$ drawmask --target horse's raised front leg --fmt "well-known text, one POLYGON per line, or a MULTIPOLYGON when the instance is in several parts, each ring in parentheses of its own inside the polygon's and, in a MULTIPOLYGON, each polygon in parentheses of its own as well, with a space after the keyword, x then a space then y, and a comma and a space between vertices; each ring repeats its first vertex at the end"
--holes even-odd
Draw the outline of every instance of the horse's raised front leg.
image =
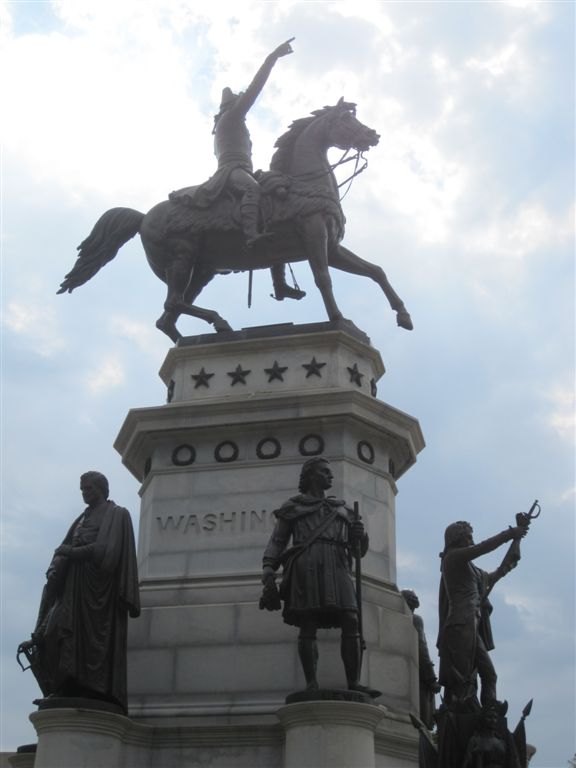
POLYGON ((382 268, 361 258, 343 246, 339 245, 329 253, 329 264, 338 269, 355 275, 368 277, 375 281, 382 289, 391 307, 396 313, 396 318, 398 326, 411 331, 413 327, 411 318, 403 302, 391 286, 382 268))
POLYGON ((328 255, 327 251, 328 239, 328 232, 322 216, 311 216, 300 221, 299 231, 304 243, 305 250, 313 275, 316 285, 321 294, 329 319, 333 322, 344 318, 335 300, 328 265, 328 255))

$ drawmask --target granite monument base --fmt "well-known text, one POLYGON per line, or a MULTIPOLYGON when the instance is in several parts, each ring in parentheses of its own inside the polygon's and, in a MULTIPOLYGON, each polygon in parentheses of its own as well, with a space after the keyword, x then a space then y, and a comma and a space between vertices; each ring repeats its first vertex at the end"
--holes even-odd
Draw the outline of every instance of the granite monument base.
MULTIPOLYGON (((284 624, 280 614, 260 611, 262 555, 275 522, 273 511, 297 492, 300 469, 307 458, 322 455, 330 461, 334 477, 332 493, 351 504, 357 500, 371 543, 362 564, 365 652, 361 684, 383 692, 378 702, 400 713, 418 710, 417 640, 410 614, 396 585, 395 498, 398 480, 413 465, 424 444, 417 420, 376 398, 376 383, 385 371, 381 358, 364 334, 346 324, 321 323, 303 326, 284 325, 186 338, 169 351, 160 374, 167 387, 167 404, 130 410, 115 444, 126 466, 142 482, 138 554, 142 615, 129 625, 128 662, 129 712, 137 718, 274 714, 292 691, 302 689, 304 681, 297 655, 297 630, 284 624)), ((325 688, 341 688, 347 685, 340 654, 340 632, 319 631, 318 683, 325 688)))
POLYGON ((71 709, 46 709, 35 712, 30 716, 38 735, 37 754, 15 755, 9 759, 14 768, 376 768, 417 768, 417 739, 407 718, 390 713, 385 707, 346 701, 317 701, 290 704, 280 708, 274 717, 232 717, 217 724, 209 719, 191 718, 163 718, 162 724, 148 724, 135 719, 99 710, 71 709))
MULTIPOLYGON (((11 768, 34 768, 37 744, 19 745, 16 753, 10 754, 7 758, 7 762, 11 768)), ((4 765, 4 763, 0 761, 0 764, 4 765)))
MULTIPOLYGON (((377 398, 377 382, 385 370, 380 356, 363 333, 347 323, 324 323, 302 326, 285 325, 185 338, 169 351, 160 373, 168 391, 166 404, 130 410, 115 443, 125 465, 142 484, 138 553, 142 615, 129 625, 128 658, 129 713, 140 743, 145 736, 159 766, 207 765, 216 768, 284 768, 285 733, 275 714, 284 709, 286 697, 305 686, 297 651, 297 629, 283 623, 281 615, 260 610, 262 554, 274 525, 274 510, 297 492, 301 464, 312 456, 328 458, 335 478, 331 493, 351 504, 357 501, 371 542, 362 563, 363 624, 366 647, 360 684, 383 694, 372 702, 341 702, 381 713, 380 725, 372 727, 371 759, 374 766, 416 766, 416 738, 407 714, 417 710, 419 691, 416 635, 410 613, 396 583, 395 499, 398 479, 414 464, 424 442, 417 420, 377 398)), ((341 689, 346 686, 338 629, 318 632, 318 683, 324 688, 341 689)), ((313 707, 338 702, 302 702, 313 707)))

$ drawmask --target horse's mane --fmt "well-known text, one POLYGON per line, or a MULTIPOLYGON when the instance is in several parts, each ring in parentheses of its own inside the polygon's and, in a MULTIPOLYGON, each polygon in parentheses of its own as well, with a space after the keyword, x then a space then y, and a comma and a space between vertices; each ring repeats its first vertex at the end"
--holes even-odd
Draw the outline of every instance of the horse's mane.
POLYGON ((335 111, 337 109, 354 110, 355 105, 351 103, 345 102, 341 99, 336 105, 328 106, 313 111, 310 116, 298 119, 292 122, 287 131, 278 138, 274 145, 276 149, 271 159, 270 166, 270 171, 285 172, 288 168, 293 149, 296 141, 303 131, 317 119, 335 111))

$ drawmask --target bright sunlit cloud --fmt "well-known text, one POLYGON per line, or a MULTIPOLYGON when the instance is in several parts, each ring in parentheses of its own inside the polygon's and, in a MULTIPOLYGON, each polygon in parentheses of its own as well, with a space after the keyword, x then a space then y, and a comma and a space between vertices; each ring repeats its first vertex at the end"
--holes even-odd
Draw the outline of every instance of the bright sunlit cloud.
POLYGON ((568 441, 571 446, 573 446, 576 433, 576 393, 573 380, 570 385, 564 386, 555 386, 552 390, 547 393, 546 398, 550 403, 551 407, 547 420, 548 426, 562 439, 568 441))
POLYGON ((22 300, 14 299, 9 301, 3 309, 2 316, 3 324, 14 333, 25 339, 28 346, 38 355, 42 357, 49 357, 65 346, 65 342, 60 333, 58 320, 53 310, 34 303, 26 303, 22 300))
POLYGON ((107 360, 99 367, 94 369, 88 373, 85 380, 87 388, 91 394, 100 396, 107 393, 112 390, 117 388, 123 384, 125 380, 125 372, 121 363, 117 360, 107 360))
POLYGON ((116 336, 127 339, 137 347, 139 351, 143 352, 156 360, 160 359, 166 348, 165 341, 154 326, 148 323, 137 322, 126 316, 116 315, 110 318, 109 326, 112 333, 116 336))

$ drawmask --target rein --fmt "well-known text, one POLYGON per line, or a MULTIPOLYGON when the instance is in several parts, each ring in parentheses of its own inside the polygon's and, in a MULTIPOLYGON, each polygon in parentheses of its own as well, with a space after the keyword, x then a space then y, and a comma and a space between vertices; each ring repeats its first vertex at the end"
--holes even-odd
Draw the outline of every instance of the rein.
POLYGON ((354 178, 364 171, 368 165, 368 161, 364 154, 365 150, 357 150, 354 155, 347 157, 347 155, 351 150, 347 149, 338 161, 330 165, 328 170, 319 172, 309 172, 295 175, 293 178, 301 180, 305 179, 312 181, 328 175, 333 172, 336 168, 349 162, 354 161, 355 165, 353 173, 343 181, 337 184, 338 190, 350 181, 349 186, 339 199, 341 202, 350 190, 354 178), (364 163, 359 168, 360 160, 364 163))
POLYGON ((368 161, 364 155, 364 151, 358 150, 354 156, 344 159, 345 155, 344 156, 339 163, 334 166, 335 167, 340 164, 342 164, 351 160, 355 160, 355 165, 353 173, 344 181, 337 185, 339 189, 347 183, 350 182, 347 188, 340 198, 340 202, 344 199, 350 190, 354 179, 368 167, 368 161), (359 168, 360 160, 363 160, 363 165, 359 168))

